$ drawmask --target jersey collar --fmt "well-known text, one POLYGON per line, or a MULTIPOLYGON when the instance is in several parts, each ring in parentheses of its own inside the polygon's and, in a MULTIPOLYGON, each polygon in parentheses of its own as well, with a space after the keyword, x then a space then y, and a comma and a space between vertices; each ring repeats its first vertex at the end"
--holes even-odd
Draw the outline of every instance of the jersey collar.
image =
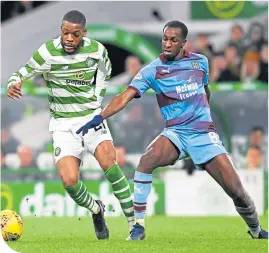
MULTIPOLYGON (((159 58, 160 58, 163 63, 164 63, 168 62, 164 55, 162 54, 164 53, 160 54, 159 58)), ((186 57, 189 58, 190 56, 189 52, 185 50, 184 51, 183 58, 182 59, 186 57)))

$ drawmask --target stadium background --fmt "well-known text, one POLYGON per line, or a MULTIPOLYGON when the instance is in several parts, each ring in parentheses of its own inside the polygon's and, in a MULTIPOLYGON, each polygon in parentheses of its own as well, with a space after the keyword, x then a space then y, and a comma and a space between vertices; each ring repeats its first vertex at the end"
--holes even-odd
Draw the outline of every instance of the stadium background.
MULTIPOLYGON (((116 94, 123 90, 141 67, 159 56, 161 48, 161 39, 163 26, 167 21, 176 19, 185 22, 189 29, 187 50, 204 54, 209 58, 210 65, 211 109, 217 129, 239 172, 245 186, 256 203, 259 215, 264 215, 268 206, 267 196, 268 190, 267 172, 268 100, 268 6, 267 2, 242 1, 163 2, 41 2, 23 1, 13 2, 1 1, 1 22, 2 41, 1 54, 1 209, 14 209, 24 217, 31 216, 73 216, 80 217, 90 215, 84 209, 77 207, 65 193, 54 166, 52 141, 48 131, 49 115, 46 86, 41 76, 25 82, 23 90, 24 96, 22 100, 13 101, 5 97, 8 77, 29 59, 33 51, 46 41, 59 36, 62 15, 73 8, 83 12, 87 19, 88 37, 101 41, 107 48, 112 64, 112 78, 104 101, 104 105, 116 94)), ((162 214, 177 216, 237 215, 231 201, 213 180, 205 173, 195 171, 191 160, 183 160, 168 168, 161 168, 154 173, 155 179, 147 211, 149 215, 162 214)), ((117 151, 118 162, 131 182, 141 154, 153 138, 161 131, 163 124, 156 102, 155 96, 149 91, 143 98, 130 103, 128 107, 108 121, 117 151)), ((108 209, 106 216, 121 216, 121 210, 95 158, 87 153, 81 171, 81 178, 85 181, 89 191, 104 201, 108 209)))

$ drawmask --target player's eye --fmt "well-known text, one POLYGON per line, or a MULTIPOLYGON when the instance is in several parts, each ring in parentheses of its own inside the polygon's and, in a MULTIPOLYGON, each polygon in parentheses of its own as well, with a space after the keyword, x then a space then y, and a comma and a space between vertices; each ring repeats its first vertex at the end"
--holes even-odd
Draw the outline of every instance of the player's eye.
POLYGON ((68 35, 68 32, 67 31, 63 31, 64 36, 65 35, 68 35))
POLYGON ((74 35, 75 37, 79 37, 80 36, 80 32, 75 32, 74 35))
POLYGON ((165 37, 162 38, 164 39, 162 40, 167 41, 167 38, 165 37))

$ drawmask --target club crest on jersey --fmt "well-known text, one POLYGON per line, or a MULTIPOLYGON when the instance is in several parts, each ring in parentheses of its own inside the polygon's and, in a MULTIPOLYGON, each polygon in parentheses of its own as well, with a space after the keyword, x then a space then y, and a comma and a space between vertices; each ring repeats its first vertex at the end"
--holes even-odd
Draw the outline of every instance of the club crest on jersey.
POLYGON ((140 72, 138 72, 134 78, 135 79, 139 79, 137 80, 142 79, 142 76, 140 72))
POLYGON ((85 78, 86 74, 86 72, 84 71, 79 71, 79 72, 75 74, 76 79, 83 80, 85 78))
POLYGON ((61 152, 61 148, 57 147, 55 150, 55 156, 59 156, 61 152))
POLYGON ((88 57, 86 61, 86 65, 87 67, 91 67, 95 65, 96 61, 95 59, 88 57))
POLYGON ((196 69, 199 69, 200 67, 200 63, 196 61, 192 62, 192 67, 196 69))

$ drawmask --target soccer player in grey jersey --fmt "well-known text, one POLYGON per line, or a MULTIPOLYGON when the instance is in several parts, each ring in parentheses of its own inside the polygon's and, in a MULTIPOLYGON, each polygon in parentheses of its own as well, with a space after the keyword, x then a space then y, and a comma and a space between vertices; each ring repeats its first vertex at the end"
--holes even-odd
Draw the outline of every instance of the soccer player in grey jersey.
POLYGON ((25 66, 11 76, 8 82, 8 97, 15 99, 20 99, 22 95, 22 82, 38 74, 43 74, 48 88, 48 94, 51 117, 49 129, 53 139, 55 161, 64 186, 69 195, 77 204, 91 210, 96 234, 98 239, 109 239, 109 232, 104 219, 104 204, 99 200, 94 200, 84 185, 79 179, 79 167, 85 149, 92 153, 99 163, 112 186, 115 195, 118 199, 129 224, 130 232, 134 224, 133 202, 129 185, 127 180, 116 161, 116 154, 109 129, 106 122, 104 122, 84 136, 75 134, 77 129, 101 112, 101 105, 111 73, 111 65, 106 48, 100 43, 86 37, 86 18, 81 12, 74 10, 65 14, 62 21, 61 30, 61 36, 45 43, 35 52, 25 66), (96 71, 96 85, 92 85, 96 71))

